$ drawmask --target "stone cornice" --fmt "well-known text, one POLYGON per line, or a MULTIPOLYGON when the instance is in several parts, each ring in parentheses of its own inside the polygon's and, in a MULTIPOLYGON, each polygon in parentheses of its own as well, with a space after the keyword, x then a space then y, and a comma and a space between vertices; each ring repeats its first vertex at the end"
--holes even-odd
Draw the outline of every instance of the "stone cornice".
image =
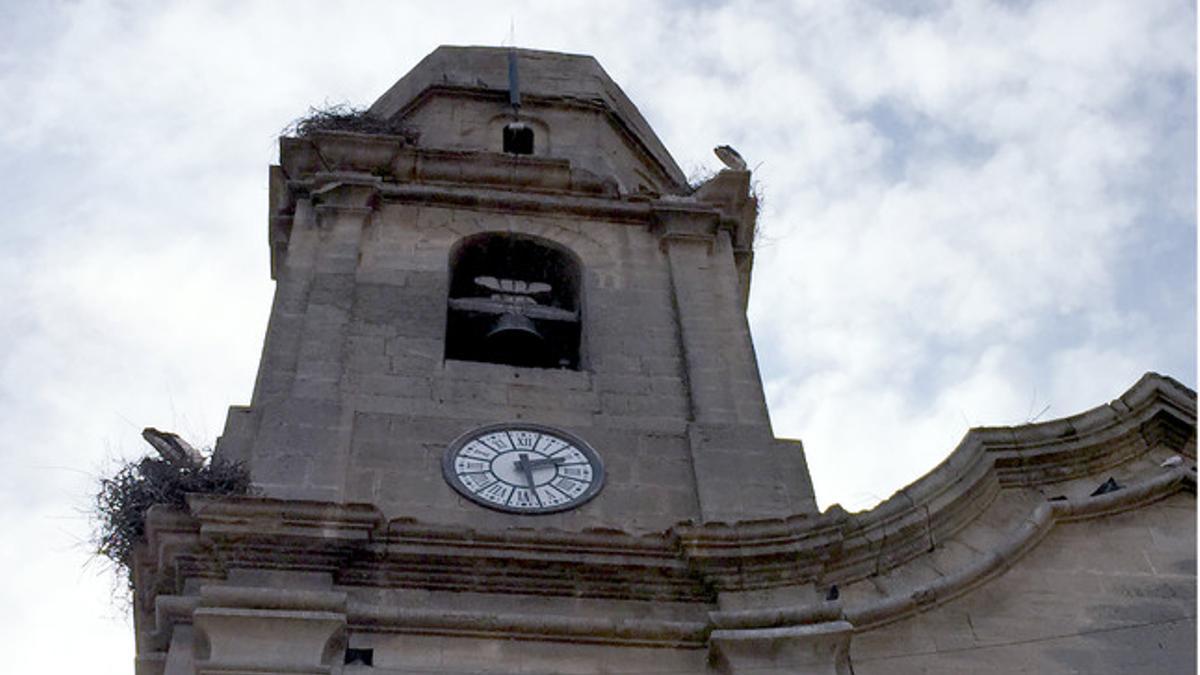
POLYGON ((307 199, 321 214, 333 211, 340 217, 367 214, 349 212, 355 208, 376 209, 381 203, 420 204, 503 213, 577 217, 655 228, 666 240, 685 238, 712 242, 717 230, 729 231, 740 278, 743 307, 748 297, 758 203, 750 191, 750 172, 723 170, 688 195, 621 194, 615 181, 573 166, 567 159, 415 147, 405 137, 325 130, 302 138, 280 138, 280 165, 271 168, 269 184, 271 267, 274 279, 287 252, 298 206, 307 199))
POLYGON ((618 200, 575 194, 562 194, 522 192, 478 186, 421 184, 417 183, 383 184, 379 186, 379 195, 388 202, 432 204, 511 213, 555 215, 560 214, 601 219, 608 221, 644 225, 650 220, 650 208, 644 201, 618 200))
POLYGON ((297 199, 306 198, 331 183, 371 187, 387 200, 525 212, 564 212, 625 222, 650 223, 652 206, 664 210, 688 209, 714 216, 721 226, 735 232, 734 243, 739 250, 749 250, 753 239, 753 222, 757 214, 754 199, 748 194, 749 172, 724 171, 697 189, 693 196, 620 195, 614 181, 571 166, 569 160, 485 152, 419 148, 410 146, 403 138, 348 132, 320 132, 304 138, 281 138, 281 165, 273 169, 271 184, 271 216, 284 219, 294 210, 297 199))
POLYGON ((402 138, 349 132, 321 132, 305 138, 281 138, 281 169, 290 181, 320 180, 320 176, 328 174, 349 176, 356 175, 378 178, 381 182, 451 184, 503 187, 537 192, 568 193, 617 197, 617 185, 586 170, 573 168, 568 160, 477 151, 461 151, 410 147, 402 138))
POLYGON ((962 444, 977 444, 993 457, 1002 483, 1006 485, 1037 485, 1065 481, 1102 471, 1125 462, 1142 452, 1145 446, 1165 439, 1177 446, 1180 453, 1195 459, 1196 395, 1177 381, 1154 373, 1147 373, 1128 391, 1118 399, 1080 414, 1056 420, 1013 427, 992 427, 972 429, 962 444))
POLYGON ((509 639, 562 640, 577 643, 600 643, 655 647, 703 647, 709 627, 705 621, 678 621, 628 618, 616 619, 597 617, 517 613, 431 610, 364 603, 351 603, 347 612, 349 625, 355 630, 451 636, 498 637, 509 639))

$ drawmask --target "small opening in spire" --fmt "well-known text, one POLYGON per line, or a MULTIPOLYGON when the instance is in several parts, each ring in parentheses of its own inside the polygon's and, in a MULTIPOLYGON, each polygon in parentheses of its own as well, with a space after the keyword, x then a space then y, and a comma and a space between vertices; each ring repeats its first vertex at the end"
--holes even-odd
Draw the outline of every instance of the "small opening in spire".
POLYGON ((513 122, 506 125, 503 129, 503 150, 507 153, 522 155, 532 155, 534 150, 534 133, 532 127, 522 122, 513 122))

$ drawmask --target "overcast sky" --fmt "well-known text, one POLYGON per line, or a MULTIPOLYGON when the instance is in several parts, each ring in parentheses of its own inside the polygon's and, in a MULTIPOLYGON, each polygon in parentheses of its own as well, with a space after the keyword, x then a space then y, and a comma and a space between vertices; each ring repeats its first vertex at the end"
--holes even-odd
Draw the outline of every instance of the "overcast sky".
POLYGON ((133 636, 100 565, 88 565, 87 503, 106 461, 145 453, 138 432, 146 425, 175 430, 198 445, 210 445, 223 426, 226 406, 248 402, 272 292, 266 243, 267 167, 277 157, 276 135, 288 122, 324 101, 368 105, 437 44, 512 44, 594 55, 639 107, 684 169, 695 174, 720 167, 710 148, 728 142, 748 158, 765 198, 750 314, 777 435, 804 440, 820 503, 865 509, 935 466, 971 427, 1070 415, 1118 396, 1148 369, 1196 386, 1196 226, 1195 14, 1187 0, 999 2, 376 2, 0 2, 0 196, 4 204, 0 259, 5 318, 0 327, 1 632, 8 672, 130 674, 133 636))

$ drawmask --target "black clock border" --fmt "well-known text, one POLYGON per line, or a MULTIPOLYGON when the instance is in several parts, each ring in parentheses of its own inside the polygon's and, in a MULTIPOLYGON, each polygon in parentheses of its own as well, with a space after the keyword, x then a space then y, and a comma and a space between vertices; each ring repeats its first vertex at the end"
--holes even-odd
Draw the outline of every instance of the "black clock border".
POLYGON ((458 494, 479 505, 492 510, 518 515, 547 515, 577 508, 585 504, 595 497, 603 487, 605 474, 603 462, 598 452, 579 436, 552 426, 522 421, 518 422, 498 422, 475 428, 460 435, 450 443, 443 454, 442 467, 444 479, 458 494), (559 505, 536 507, 532 510, 497 504, 480 498, 463 484, 454 469, 454 460, 459 450, 468 443, 490 433, 500 431, 529 431, 556 436, 569 442, 586 455, 593 468, 593 481, 580 497, 559 505))

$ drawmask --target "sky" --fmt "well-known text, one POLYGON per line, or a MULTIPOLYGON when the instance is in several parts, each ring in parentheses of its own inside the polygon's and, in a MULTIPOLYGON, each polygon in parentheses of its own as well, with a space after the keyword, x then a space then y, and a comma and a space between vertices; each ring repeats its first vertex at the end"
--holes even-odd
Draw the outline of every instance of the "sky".
POLYGON ((972 426, 1016 424, 1071 415, 1117 397, 1150 369, 1196 386, 1196 18, 1193 3, 1177 0, 670 2, 122 2, 0 0, 0 284, 4 321, 0 323, 0 574, 0 638, 9 672, 131 674, 133 633, 108 570, 90 557, 88 507, 98 476, 117 461, 147 452, 138 434, 145 425, 174 430, 198 446, 209 446, 222 429, 226 408, 249 400, 272 292, 266 242, 267 168, 276 158, 278 132, 313 105, 342 102, 366 106, 438 44, 506 45, 593 54, 633 100, 687 173, 698 176, 721 167, 711 147, 731 143, 752 166, 763 203, 749 315, 777 436, 803 439, 821 507, 868 508, 937 465, 972 426))

